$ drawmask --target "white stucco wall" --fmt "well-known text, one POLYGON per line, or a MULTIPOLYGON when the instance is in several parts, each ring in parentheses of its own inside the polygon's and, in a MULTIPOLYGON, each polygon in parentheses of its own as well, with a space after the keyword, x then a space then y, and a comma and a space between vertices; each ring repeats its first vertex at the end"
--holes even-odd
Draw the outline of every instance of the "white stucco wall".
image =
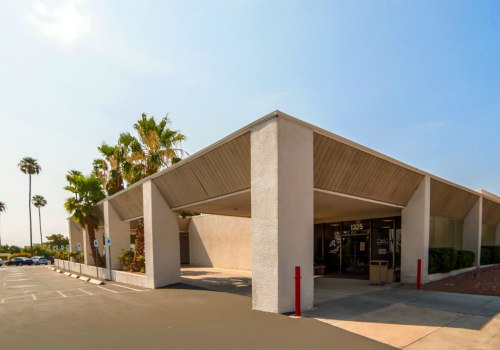
POLYGON ((106 261, 107 267, 111 266, 112 269, 119 269, 121 265, 117 257, 121 254, 122 250, 128 250, 130 246, 130 226, 129 222, 122 221, 109 199, 104 202, 104 231, 106 236, 111 239, 111 246, 106 245, 106 261))
POLYGON ((180 253, 179 230, 179 217, 178 213, 171 211, 168 204, 155 184, 151 179, 143 183, 144 238, 145 246, 146 286, 149 288, 156 288, 180 282, 180 253))
POLYGON ((474 252, 475 256, 475 266, 479 266, 480 258, 481 235, 482 227, 482 197, 479 197, 475 204, 470 210, 464 219, 462 248, 465 250, 474 252))
POLYGON ((313 269, 313 229, 314 225, 313 214, 314 209, 313 196, 313 134, 311 130, 283 119, 274 118, 252 129, 251 140, 252 234, 252 288, 253 308, 257 310, 282 313, 294 310, 294 266, 300 266, 302 270, 301 287, 301 309, 310 309, 313 305, 314 292, 313 269))
POLYGON ((407 205, 402 211, 402 222, 401 255, 401 281, 404 283, 416 283, 417 277, 417 260, 421 258, 422 268, 421 281, 424 283, 428 282, 428 269, 430 221, 430 178, 426 176, 412 196, 407 205))
POLYGON ((70 243, 71 251, 74 252, 78 251, 77 247, 79 243, 83 254, 83 243, 84 235, 83 230, 80 226, 80 225, 70 219, 68 219, 69 239, 70 243))
POLYGON ((188 229, 189 236, 190 264, 194 265, 250 271, 252 267, 251 226, 251 218, 246 218, 212 215, 192 216, 188 229))

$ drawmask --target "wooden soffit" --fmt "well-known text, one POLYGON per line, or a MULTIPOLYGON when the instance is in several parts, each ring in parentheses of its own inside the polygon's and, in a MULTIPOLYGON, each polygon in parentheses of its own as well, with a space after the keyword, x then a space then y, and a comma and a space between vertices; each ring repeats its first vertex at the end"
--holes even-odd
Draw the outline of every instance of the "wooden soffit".
POLYGON ((189 204, 199 202, 244 190, 249 189, 251 185, 250 139, 250 131, 238 137, 221 145, 206 153, 155 178, 154 181, 172 209, 189 204))
POLYGON ((319 134, 314 133, 314 187, 317 188, 350 195, 398 205, 405 206, 423 179, 423 175, 364 151, 353 147, 319 134))
POLYGON ((127 190, 119 192, 117 196, 113 197, 110 202, 122 220, 128 220, 139 217, 143 216, 143 195, 142 186, 137 186, 127 190))
POLYGON ((430 207, 431 215, 436 215, 460 219, 464 218, 479 198, 479 195, 470 192, 450 185, 441 181, 431 178, 431 203, 430 207))
POLYGON ((483 216, 483 223, 485 224, 492 225, 496 225, 500 220, 500 204, 494 202, 490 200, 483 197, 483 210, 482 208, 483 216))

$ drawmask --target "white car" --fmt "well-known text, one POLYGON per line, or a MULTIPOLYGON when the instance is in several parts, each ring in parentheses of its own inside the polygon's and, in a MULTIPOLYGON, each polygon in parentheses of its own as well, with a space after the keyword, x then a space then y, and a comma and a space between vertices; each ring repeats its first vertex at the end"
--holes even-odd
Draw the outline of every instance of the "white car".
POLYGON ((1 257, 0 259, 0 266, 4 265, 3 264, 3 261, 1 257))
POLYGON ((48 265, 48 263, 47 259, 43 256, 36 256, 31 258, 32 260, 34 265, 40 265, 45 264, 43 265, 48 265))

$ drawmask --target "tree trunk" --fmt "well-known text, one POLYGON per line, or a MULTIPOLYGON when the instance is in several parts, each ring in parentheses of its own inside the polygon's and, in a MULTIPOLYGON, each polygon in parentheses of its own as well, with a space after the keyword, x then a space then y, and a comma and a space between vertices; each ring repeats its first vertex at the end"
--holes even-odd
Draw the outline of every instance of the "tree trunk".
POLYGON ((41 216, 41 214, 40 207, 38 208, 39 214, 39 223, 40 231, 41 245, 43 244, 42 231, 41 216))
POLYGON ((134 257, 131 265, 130 266, 130 271, 136 272, 140 272, 145 270, 144 244, 144 221, 142 218, 138 220, 138 225, 136 233, 135 244, 135 248, 134 257))
POLYGON ((91 217, 88 213, 85 218, 87 232, 89 237, 89 242, 91 249, 95 265, 99 267, 103 267, 104 265, 101 257, 97 248, 94 247, 95 233, 93 222, 91 217))
POLYGON ((33 253, 33 249, 32 230, 32 224, 31 205, 31 174, 29 174, 29 213, 30 231, 30 251, 32 255, 33 253))

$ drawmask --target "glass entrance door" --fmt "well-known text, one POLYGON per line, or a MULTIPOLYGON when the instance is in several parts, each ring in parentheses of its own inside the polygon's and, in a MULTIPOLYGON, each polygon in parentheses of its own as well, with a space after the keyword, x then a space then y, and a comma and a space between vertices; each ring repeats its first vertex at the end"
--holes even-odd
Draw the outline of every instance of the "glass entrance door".
POLYGON ((342 236, 341 272, 344 274, 348 274, 362 276, 369 274, 369 258, 370 236, 365 234, 361 235, 346 235, 342 236))

